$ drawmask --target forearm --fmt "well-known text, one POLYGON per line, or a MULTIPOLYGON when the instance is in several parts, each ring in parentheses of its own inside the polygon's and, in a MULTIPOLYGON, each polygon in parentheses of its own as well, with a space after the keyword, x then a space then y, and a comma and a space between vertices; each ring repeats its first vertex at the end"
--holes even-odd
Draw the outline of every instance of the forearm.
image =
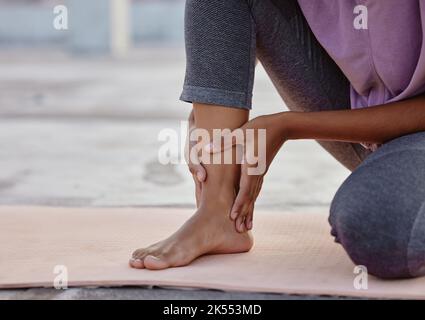
POLYGON ((423 131, 425 131, 425 96, 421 96, 414 98, 385 105, 355 110, 322 111, 320 112, 286 112, 278 114, 273 121, 276 121, 276 125, 280 124, 285 132, 282 132, 286 139, 308 139, 375 143, 379 144, 407 134, 423 131))

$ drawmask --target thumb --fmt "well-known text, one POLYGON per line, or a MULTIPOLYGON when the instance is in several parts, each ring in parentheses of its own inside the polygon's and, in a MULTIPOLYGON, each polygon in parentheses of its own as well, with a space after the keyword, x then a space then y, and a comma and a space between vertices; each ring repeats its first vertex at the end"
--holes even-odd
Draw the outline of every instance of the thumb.
POLYGON ((205 168, 204 168, 201 164, 197 166, 195 172, 196 170, 196 176, 199 182, 204 182, 206 180, 206 176, 207 176, 205 168))

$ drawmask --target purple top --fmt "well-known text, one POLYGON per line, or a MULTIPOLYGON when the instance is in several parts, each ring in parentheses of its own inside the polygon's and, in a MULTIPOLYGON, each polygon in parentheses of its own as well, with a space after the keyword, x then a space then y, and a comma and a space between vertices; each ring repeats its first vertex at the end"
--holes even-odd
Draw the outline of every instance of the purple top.
POLYGON ((425 0, 298 0, 304 14, 313 32, 321 44, 347 77, 351 84, 351 108, 359 108, 382 104, 408 98, 425 92, 425 44, 423 40, 425 33, 425 0))

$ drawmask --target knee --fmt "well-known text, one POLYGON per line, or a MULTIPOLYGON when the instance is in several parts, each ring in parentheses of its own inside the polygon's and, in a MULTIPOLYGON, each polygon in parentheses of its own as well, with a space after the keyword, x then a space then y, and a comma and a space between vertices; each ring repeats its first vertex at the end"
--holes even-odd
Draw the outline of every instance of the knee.
POLYGON ((371 177, 364 176, 364 172, 360 170, 350 176, 339 189, 332 202, 330 220, 333 234, 355 264, 366 266, 370 274, 382 278, 407 278, 425 274, 425 210, 418 213, 417 208, 406 207, 397 192, 397 185, 383 186, 379 189, 372 183, 368 183, 371 177), (385 187, 385 192, 381 191, 385 187))

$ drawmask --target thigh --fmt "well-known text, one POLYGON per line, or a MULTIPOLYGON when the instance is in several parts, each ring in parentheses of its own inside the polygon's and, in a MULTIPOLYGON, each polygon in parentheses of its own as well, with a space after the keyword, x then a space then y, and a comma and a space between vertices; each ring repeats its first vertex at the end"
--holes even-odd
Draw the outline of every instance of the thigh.
POLYGON ((366 159, 350 176, 343 184, 335 195, 331 208, 330 223, 332 227, 332 233, 343 246, 353 261, 357 264, 366 265, 371 273, 378 276, 387 278, 419 276, 425 274, 425 131, 399 138, 387 143, 366 159))
MULTIPOLYGON (((317 41, 309 27, 296 0, 247 0, 250 6, 256 29, 257 46, 256 53, 278 91, 290 110, 299 111, 316 111, 346 109, 350 108, 350 84, 339 68, 317 41)), ((355 144, 340 142, 318 142, 349 170, 356 168, 369 153, 366 149, 359 144, 355 144)))

